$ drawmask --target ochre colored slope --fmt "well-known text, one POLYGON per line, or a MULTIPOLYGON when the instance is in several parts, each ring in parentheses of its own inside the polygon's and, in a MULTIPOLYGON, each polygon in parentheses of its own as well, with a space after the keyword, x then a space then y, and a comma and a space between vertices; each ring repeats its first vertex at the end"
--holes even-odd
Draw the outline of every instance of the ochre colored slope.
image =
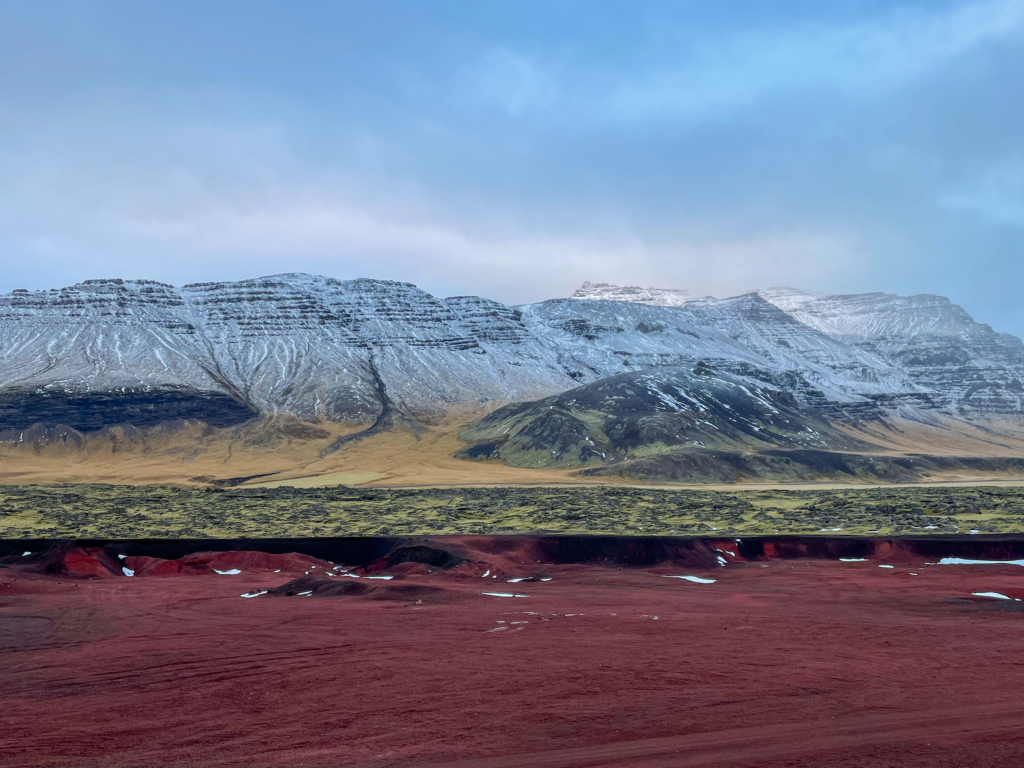
POLYGON ((212 480, 253 477, 252 483, 275 482, 298 478, 323 478, 298 482, 302 485, 371 484, 380 486, 506 484, 583 484, 599 482, 571 477, 570 470, 536 470, 513 468, 500 463, 469 462, 457 459, 452 455, 464 445, 456 436, 473 416, 455 416, 440 425, 424 427, 416 433, 401 428, 348 443, 336 451, 320 457, 336 438, 360 429, 325 423, 315 426, 325 437, 305 438, 275 433, 273 428, 261 425, 239 430, 214 430, 193 428, 170 434, 124 439, 115 435, 93 438, 82 448, 54 444, 39 446, 0 444, 0 484, 96 483, 205 485, 212 480))
MULTIPOLYGON (((422 427, 415 433, 404 427, 348 443, 336 451, 320 456, 338 437, 361 430, 357 427, 335 424, 304 425, 297 422, 262 423, 232 430, 191 427, 172 433, 149 433, 128 438, 116 430, 105 436, 91 438, 83 447, 54 444, 0 444, 0 484, 104 483, 205 485, 209 482, 245 478, 244 484, 363 485, 378 487, 508 485, 582 485, 630 482, 606 477, 581 477, 571 469, 535 469, 511 467, 499 461, 471 461, 454 458, 454 454, 466 445, 457 435, 481 413, 458 413, 435 425, 422 427)), ((846 429, 856 438, 878 444, 880 452, 893 454, 916 453, 953 456, 1024 456, 1024 425, 1013 422, 967 424, 948 420, 931 426, 906 422, 887 424, 873 423, 846 429)), ((981 480, 1010 480, 1009 475, 960 473, 931 477, 929 481, 970 482, 981 480)))

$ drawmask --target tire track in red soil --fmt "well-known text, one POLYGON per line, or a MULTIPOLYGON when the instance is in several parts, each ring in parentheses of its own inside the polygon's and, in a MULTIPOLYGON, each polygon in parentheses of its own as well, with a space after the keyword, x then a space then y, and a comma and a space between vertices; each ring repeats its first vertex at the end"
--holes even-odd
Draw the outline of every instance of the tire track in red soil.
POLYGON ((944 711, 940 710, 899 715, 880 713, 842 720, 729 729, 705 733, 637 740, 527 754, 463 760, 425 765, 421 768, 619 768, 695 768, 750 759, 762 761, 832 751, 857 751, 869 746, 921 741, 925 739, 955 736, 965 738, 1004 733, 1024 735, 1024 704, 1003 705, 944 711))

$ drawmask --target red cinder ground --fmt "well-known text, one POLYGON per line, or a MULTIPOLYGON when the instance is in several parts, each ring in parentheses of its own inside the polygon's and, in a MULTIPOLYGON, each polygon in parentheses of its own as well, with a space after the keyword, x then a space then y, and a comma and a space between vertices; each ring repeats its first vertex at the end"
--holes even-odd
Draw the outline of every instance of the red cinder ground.
MULTIPOLYGON (((7 766, 536 766, 727 766, 731 768, 1024 766, 1024 603, 971 597, 973 591, 1024 597, 1024 568, 1005 566, 938 566, 904 561, 887 570, 875 563, 802 560, 736 563, 713 569, 536 566, 552 581, 507 583, 510 573, 482 579, 480 564, 432 574, 423 564, 401 564, 391 581, 331 577, 374 587, 358 597, 240 596, 244 592, 269 589, 330 566, 304 556, 262 559, 249 553, 215 561, 242 567, 239 575, 217 575, 200 556, 185 568, 136 559, 137 571, 163 575, 87 579, 35 574, 14 566, 0 572, 0 764, 7 766), (687 573, 718 580, 706 585, 663 576, 687 573), (521 599, 486 596, 485 591, 529 594, 521 599)), ((87 553, 71 558, 84 573, 87 553)))

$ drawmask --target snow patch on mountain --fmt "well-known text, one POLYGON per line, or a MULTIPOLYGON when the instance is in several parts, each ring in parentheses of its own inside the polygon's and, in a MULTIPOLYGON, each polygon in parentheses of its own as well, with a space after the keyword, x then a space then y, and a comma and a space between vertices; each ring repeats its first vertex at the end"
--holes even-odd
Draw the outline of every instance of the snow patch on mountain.
POLYGON ((681 306, 696 298, 687 291, 679 289, 643 288, 636 286, 618 286, 606 283, 592 283, 587 281, 569 298, 576 299, 611 301, 624 301, 661 306, 681 306))

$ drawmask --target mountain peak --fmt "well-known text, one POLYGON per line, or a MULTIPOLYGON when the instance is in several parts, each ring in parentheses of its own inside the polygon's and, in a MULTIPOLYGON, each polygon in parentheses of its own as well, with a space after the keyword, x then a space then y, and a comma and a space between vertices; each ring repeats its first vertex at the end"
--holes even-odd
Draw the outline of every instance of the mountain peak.
POLYGON ((576 291, 571 295, 571 299, 615 301, 639 303, 655 306, 680 306, 696 298, 687 291, 680 289, 644 288, 637 286, 619 286, 608 283, 594 283, 587 281, 576 291))

